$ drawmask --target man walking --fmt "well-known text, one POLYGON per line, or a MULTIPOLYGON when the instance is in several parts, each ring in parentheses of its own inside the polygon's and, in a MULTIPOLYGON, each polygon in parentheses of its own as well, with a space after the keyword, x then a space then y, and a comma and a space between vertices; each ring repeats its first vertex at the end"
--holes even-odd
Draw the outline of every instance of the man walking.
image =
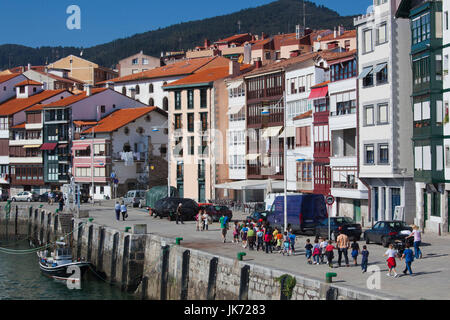
POLYGON ((116 201, 115 208, 116 220, 119 221, 120 221, 120 217, 121 207, 119 201, 116 201))
POLYGON ((226 240, 226 236, 228 227, 228 218, 223 212, 221 219, 220 217, 219 222, 221 226, 221 228, 223 241, 225 244, 226 240))
POLYGON ((179 203, 179 204, 176 211, 176 223, 177 225, 180 220, 181 224, 184 224, 182 216, 182 203, 179 203))
POLYGON ((348 237, 348 236, 341 232, 337 238, 338 258, 338 263, 339 267, 341 267, 342 255, 343 253, 345 260, 346 266, 349 267, 348 250, 350 243, 348 237))

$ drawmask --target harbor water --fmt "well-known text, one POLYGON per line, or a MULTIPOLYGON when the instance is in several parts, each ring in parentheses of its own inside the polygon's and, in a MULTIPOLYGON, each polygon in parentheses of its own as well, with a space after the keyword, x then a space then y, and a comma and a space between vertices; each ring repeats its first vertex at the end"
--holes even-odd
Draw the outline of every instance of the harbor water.
MULTIPOLYGON (((55 280, 44 275, 40 271, 36 253, 21 255, 8 254, 0 252, 0 300, 131 300, 136 298, 134 296, 121 291, 118 287, 113 286, 100 279, 93 271, 89 270, 83 279, 80 284, 81 289, 70 289, 65 280, 55 280)), ((0 247, 6 247, 9 249, 29 249, 28 241, 21 241, 19 242, 0 242, 0 247)))

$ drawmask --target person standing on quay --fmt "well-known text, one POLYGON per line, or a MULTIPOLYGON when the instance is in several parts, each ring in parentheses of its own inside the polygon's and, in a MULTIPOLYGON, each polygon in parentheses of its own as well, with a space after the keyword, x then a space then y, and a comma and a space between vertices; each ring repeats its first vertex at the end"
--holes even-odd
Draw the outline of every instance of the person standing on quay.
POLYGON ((62 212, 64 207, 64 199, 63 195, 61 195, 59 201, 58 200, 59 204, 59 212, 62 212))
POLYGON ((417 259, 421 259, 422 257, 422 253, 420 249, 421 241, 421 233, 418 226, 414 225, 413 226, 413 231, 410 236, 409 235, 406 239, 413 237, 414 237, 414 250, 415 258, 417 259))
POLYGON ((338 258, 338 263, 339 267, 341 267, 342 255, 343 253, 345 260, 346 266, 349 267, 348 250, 350 244, 349 241, 348 236, 341 232, 337 238, 338 258))
POLYGON ((184 224, 182 216, 182 203, 179 203, 179 204, 176 210, 176 223, 177 225, 180 220, 181 224, 184 224))
POLYGON ((128 215, 127 214, 127 207, 124 202, 123 200, 120 207, 120 209, 122 216, 124 222, 125 220, 126 219, 128 215))
POLYGON ((119 202, 117 201, 116 200, 115 208, 116 220, 119 221, 120 221, 120 217, 121 207, 119 202))
POLYGON ((223 243, 226 243, 226 236, 228 228, 228 217, 223 213, 221 218, 219 220, 220 226, 221 224, 221 229, 223 241, 223 243))

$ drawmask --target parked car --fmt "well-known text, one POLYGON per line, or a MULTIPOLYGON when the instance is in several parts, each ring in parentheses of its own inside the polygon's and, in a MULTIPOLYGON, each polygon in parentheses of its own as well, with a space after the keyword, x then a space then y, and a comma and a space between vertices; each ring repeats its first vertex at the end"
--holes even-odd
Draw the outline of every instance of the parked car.
MULTIPOLYGON (((49 200, 49 193, 51 192, 46 192, 40 195, 39 194, 38 201, 41 202, 48 202, 49 200)), ((54 190, 53 194, 55 198, 55 202, 56 200, 56 198, 58 198, 63 195, 62 194, 61 192, 55 192, 54 190)))
MULTIPOLYGON (((289 227, 295 232, 299 233, 314 232, 316 226, 319 222, 327 217, 327 211, 324 195, 304 194, 306 195, 287 195, 287 222, 289 227)), ((284 218, 284 196, 278 196, 273 203, 271 211, 267 218, 268 221, 272 227, 278 227, 283 228, 285 223, 284 218)))
POLYGON ((225 213, 225 215, 230 219, 227 221, 231 221, 232 217, 233 217, 232 212, 227 206, 210 204, 211 203, 201 203, 200 205, 199 203, 199 208, 205 208, 207 213, 211 218, 213 222, 218 222, 223 213, 225 213))
POLYGON ((37 201, 39 200, 39 196, 37 193, 28 191, 23 191, 25 192, 21 192, 11 198, 12 201, 23 201, 32 202, 37 201))
MULTIPOLYGON (((362 233, 362 229, 361 224, 354 223, 353 219, 346 217, 330 217, 330 228, 331 240, 335 240, 340 232, 346 234, 350 240, 354 240, 359 241, 362 233)), ((316 237, 321 237, 328 238, 328 218, 319 222, 315 229, 315 233, 316 237)))
POLYGON ((408 235, 407 233, 412 232, 412 228, 402 221, 379 221, 369 230, 365 231, 364 236, 366 243, 368 244, 371 242, 381 244, 385 247, 388 247, 391 243, 393 244, 398 241, 402 241, 403 242, 408 235), (407 231, 406 233, 403 231, 407 231))
POLYGON ((123 200, 126 205, 131 205, 134 207, 138 207, 141 200, 145 200, 145 195, 146 191, 144 190, 131 190, 127 192, 128 193, 124 196, 123 200))
POLYGON ((185 198, 166 197, 157 201, 152 211, 155 218, 158 217, 162 218, 167 217, 171 220, 174 220, 177 208, 180 202, 182 204, 181 211, 183 216, 183 220, 194 220, 199 211, 199 205, 195 201, 191 199, 185 198))
POLYGON ((251 221, 255 223, 258 223, 261 219, 264 221, 268 220, 267 219, 267 217, 270 213, 270 211, 256 211, 251 214, 251 215, 247 217, 247 221, 251 221))

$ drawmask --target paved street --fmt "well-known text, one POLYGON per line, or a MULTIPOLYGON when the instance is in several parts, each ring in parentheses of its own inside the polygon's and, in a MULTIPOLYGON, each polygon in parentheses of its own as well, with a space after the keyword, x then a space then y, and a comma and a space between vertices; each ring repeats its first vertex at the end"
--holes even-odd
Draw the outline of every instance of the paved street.
MULTIPOLYGON (((299 236, 296 243, 297 253, 293 256, 283 256, 277 253, 269 254, 243 249, 241 245, 228 242, 224 244, 221 240, 220 226, 217 222, 209 226, 209 231, 197 232, 195 222, 191 221, 178 225, 165 219, 155 218, 149 216, 147 211, 143 209, 129 209, 129 217, 127 221, 116 222, 112 200, 99 205, 83 205, 83 208, 92 209, 89 216, 94 218, 96 223, 121 230, 136 224, 147 224, 147 232, 170 238, 183 237, 182 246, 200 250, 235 259, 238 252, 246 251, 247 255, 243 258, 250 263, 267 266, 312 278, 324 280, 325 274, 331 270, 327 265, 307 265, 304 253, 305 239, 314 237, 299 236)), ((401 276, 395 279, 386 275, 388 270, 383 255, 386 249, 379 245, 368 245, 369 255, 369 265, 378 265, 381 270, 381 289, 377 292, 408 299, 450 299, 450 258, 448 246, 450 242, 450 237, 438 237, 437 235, 423 234, 424 244, 422 248, 424 258, 413 263, 413 276, 403 276, 404 261, 397 260, 397 271, 401 276)), ((364 291, 368 290, 366 284, 369 274, 361 274, 361 267, 344 267, 331 269, 338 274, 334 281, 336 285, 357 287, 364 291)), ((234 213, 233 220, 245 218, 244 214, 234 213)), ((227 238, 232 241, 232 235, 230 231, 227 238)), ((337 251, 335 253, 335 262, 337 262, 337 251)), ((360 242, 361 249, 364 242, 360 242)), ((55 204, 52 209, 56 209, 55 204)))

